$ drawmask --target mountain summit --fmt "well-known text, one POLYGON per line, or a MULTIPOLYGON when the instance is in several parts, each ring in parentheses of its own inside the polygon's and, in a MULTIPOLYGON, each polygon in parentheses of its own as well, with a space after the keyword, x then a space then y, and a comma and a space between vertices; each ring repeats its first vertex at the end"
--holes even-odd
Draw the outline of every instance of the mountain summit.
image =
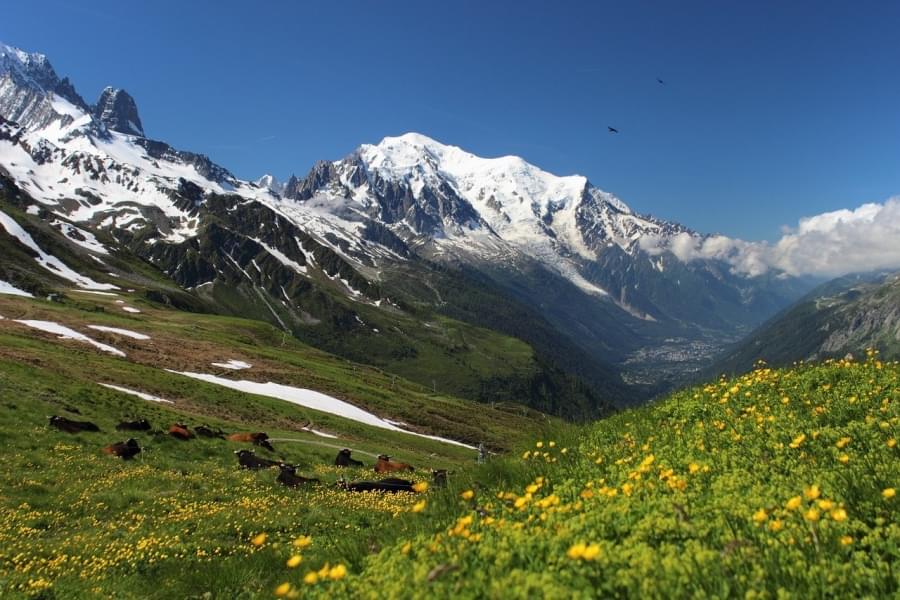
POLYGON ((144 132, 134 99, 124 90, 109 87, 105 87, 93 109, 94 116, 111 130, 119 132, 144 137, 144 132))

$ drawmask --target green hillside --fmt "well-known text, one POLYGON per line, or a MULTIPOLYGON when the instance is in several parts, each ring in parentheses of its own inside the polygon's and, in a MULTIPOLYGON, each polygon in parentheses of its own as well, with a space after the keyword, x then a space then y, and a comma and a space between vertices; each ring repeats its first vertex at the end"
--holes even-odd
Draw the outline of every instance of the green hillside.
MULTIPOLYGON (((761 368, 738 379, 716 381, 579 428, 550 424, 547 429, 513 414, 495 415, 484 435, 509 436, 516 451, 475 466, 471 450, 305 412, 280 401, 228 392, 176 376, 149 379, 140 364, 76 350, 74 343, 36 337, 0 322, 3 411, 0 432, 6 442, 0 501, 0 583, 5 597, 82 598, 205 598, 326 597, 331 598, 508 597, 891 597, 900 591, 896 488, 900 486, 897 438, 900 431, 900 365, 871 358, 865 363, 833 362, 784 370, 761 368), (166 436, 137 434, 146 452, 130 463, 102 455, 99 446, 126 436, 111 430, 118 418, 141 415, 160 425, 177 419, 235 430, 266 429, 277 440, 276 452, 324 484, 294 491, 276 485, 274 472, 239 471, 231 452, 241 446, 224 440, 177 441, 166 436), (410 478, 427 482, 427 467, 451 468, 449 486, 413 495, 352 495, 331 485, 340 477, 373 478, 370 468, 337 472, 330 441, 299 431, 299 421, 312 417, 317 427, 337 434, 370 466, 373 454, 385 451, 420 468, 410 478), (95 362, 132 385, 177 399, 175 405, 154 404, 93 385, 95 362), (45 416, 74 408, 105 431, 72 436, 47 428, 45 416)), ((376 380, 351 371, 333 379, 361 394, 376 380)), ((244 329, 243 358, 259 361, 271 347, 251 356, 252 334, 244 329)), ((0 314, 8 315, 18 300, 4 300, 0 314)), ((198 329, 197 340, 210 335, 208 322, 198 329)))
POLYGON ((861 356, 867 348, 877 348, 885 359, 900 358, 900 278, 897 274, 863 276, 847 276, 827 282, 795 304, 777 315, 730 349, 704 372, 708 375, 749 371, 757 360, 762 360, 776 366, 785 366, 797 361, 844 357, 848 354, 861 356))

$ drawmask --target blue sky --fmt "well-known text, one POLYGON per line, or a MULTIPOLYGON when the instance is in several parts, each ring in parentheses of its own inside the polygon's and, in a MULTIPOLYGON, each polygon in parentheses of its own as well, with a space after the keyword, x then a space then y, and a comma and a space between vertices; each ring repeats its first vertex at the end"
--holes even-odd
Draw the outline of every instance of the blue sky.
POLYGON ((638 211, 678 220, 695 229, 749 239, 775 239, 783 224, 794 225, 801 216, 881 201, 900 192, 900 53, 896 40, 900 22, 900 3, 890 2, 372 2, 179 1, 78 3, 46 0, 6 3, 0 23, 0 41, 47 54, 61 76, 67 74, 90 103, 107 84, 125 88, 136 97, 148 136, 207 154, 242 177, 303 175, 316 159, 339 159, 358 145, 414 130, 485 156, 516 154, 556 174, 586 174, 597 186, 617 194, 638 211), (619 136, 606 133, 607 124, 621 129, 619 136))

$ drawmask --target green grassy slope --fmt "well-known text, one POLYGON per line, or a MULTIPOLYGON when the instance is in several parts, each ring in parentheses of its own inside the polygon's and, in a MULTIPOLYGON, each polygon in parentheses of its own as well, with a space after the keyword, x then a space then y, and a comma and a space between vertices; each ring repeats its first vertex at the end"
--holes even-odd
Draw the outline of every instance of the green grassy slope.
MULTIPOLYGON (((122 437, 110 431, 119 416, 141 414, 156 422, 198 417, 181 406, 151 404, 91 385, 71 371, 58 374, 53 360, 10 358, 8 349, 0 361, 2 405, 0 431, 7 448, 0 484, 0 586, 9 597, 270 598, 276 591, 290 597, 366 598, 667 597, 891 597, 900 591, 896 488, 900 486, 897 439, 900 428, 900 365, 872 358, 866 363, 833 362, 784 370, 759 369, 743 377, 685 390, 647 407, 623 412, 589 426, 522 431, 516 453, 476 467, 465 449, 362 427, 349 433, 358 453, 388 451, 419 466, 451 467, 450 487, 408 497, 348 495, 328 485, 297 491, 276 486, 273 472, 240 473, 230 452, 237 446, 225 441, 176 442, 164 436, 137 435, 149 451, 129 464, 98 454, 99 443, 122 437), (46 428, 44 416, 74 406, 103 427, 105 433, 70 436, 46 428), (292 545, 301 536, 312 536, 309 547, 292 545)), ((275 436, 329 442, 291 429, 290 407, 258 398, 235 399, 189 382, 161 382, 173 394, 179 384, 191 388, 179 397, 197 395, 189 410, 221 402, 221 406, 199 413, 211 424, 234 430, 233 413, 242 404, 275 436)), ((278 443, 277 452, 327 483, 337 480, 332 448, 295 443, 278 443)), ((39 342, 7 332, 0 347, 39 342)), ((338 430, 343 424, 322 422, 321 426, 338 430)))
POLYGON ((900 448, 895 444, 900 428, 900 365, 873 360, 863 364, 838 362, 781 371, 762 368, 743 377, 685 390, 652 406, 619 414, 589 427, 574 439, 541 440, 521 457, 487 467, 475 474, 472 499, 436 500, 433 511, 445 515, 442 526, 367 558, 361 573, 343 580, 310 586, 284 570, 284 580, 306 592, 315 591, 325 597, 586 598, 599 596, 657 598, 895 597, 900 591, 900 528, 897 523, 900 480, 900 448))

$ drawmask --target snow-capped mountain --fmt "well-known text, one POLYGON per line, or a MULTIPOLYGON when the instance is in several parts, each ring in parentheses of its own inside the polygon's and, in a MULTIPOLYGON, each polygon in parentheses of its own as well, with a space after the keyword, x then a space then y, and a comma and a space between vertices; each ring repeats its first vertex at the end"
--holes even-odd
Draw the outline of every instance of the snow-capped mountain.
POLYGON ((327 317, 335 328, 357 322, 362 304, 396 315, 405 302, 459 315, 490 327, 496 306, 472 308, 470 298, 486 285, 492 296, 520 304, 557 331, 530 339, 530 328, 511 323, 507 331, 535 342, 613 362, 641 361, 641 351, 664 340, 698 342, 704 349, 689 354, 694 362, 708 353, 711 336, 721 344, 781 308, 796 292, 787 281, 736 276, 726 264, 711 260, 683 263, 663 249, 674 235, 703 237, 681 225, 638 214, 614 195, 597 188, 582 176, 556 176, 513 156, 482 158, 414 132, 363 145, 342 160, 317 162, 305 177, 291 176, 284 184, 269 174, 254 182, 241 180, 203 155, 184 151, 147 137, 134 99, 124 90, 107 87, 94 105, 88 105, 67 79, 60 79, 46 57, 0 44, 0 172, 36 202, 28 210, 55 220, 57 229, 71 227, 103 237, 151 262, 185 290, 233 307, 239 305, 232 295, 238 286, 264 317, 299 335, 327 317), (444 298, 439 289, 449 282, 447 268, 456 273, 456 297, 444 298), (640 248, 643 237, 653 237, 656 250, 652 256, 640 248), (333 304, 334 293, 351 304, 333 304))

